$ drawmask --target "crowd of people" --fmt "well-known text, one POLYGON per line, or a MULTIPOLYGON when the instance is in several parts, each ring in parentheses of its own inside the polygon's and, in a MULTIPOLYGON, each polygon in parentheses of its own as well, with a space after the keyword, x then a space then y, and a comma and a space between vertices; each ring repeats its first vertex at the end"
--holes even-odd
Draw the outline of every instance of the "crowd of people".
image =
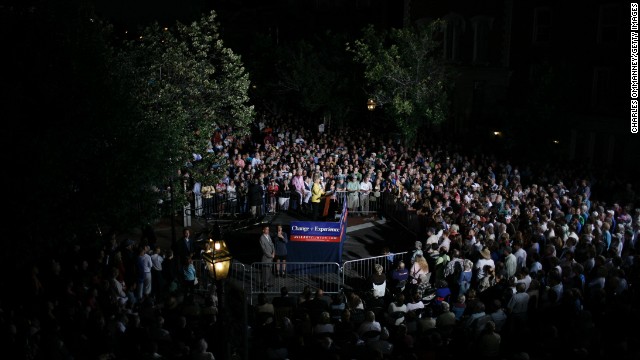
MULTIPOLYGON (((391 239, 396 251, 411 243, 417 252, 389 266, 393 271, 375 274, 369 289, 356 289, 332 296, 310 290, 289 301, 286 287, 278 298, 262 296, 251 321, 251 354, 254 359, 420 359, 472 355, 488 359, 558 358, 567 356, 594 359, 604 357, 637 358, 640 354, 637 342, 638 298, 640 214, 632 185, 626 187, 620 198, 610 203, 591 197, 591 185, 598 180, 567 168, 541 171, 483 154, 468 154, 444 145, 419 144, 411 147, 360 129, 325 132, 307 128, 290 115, 261 119, 252 135, 236 139, 223 129, 212 135, 210 150, 226 156, 225 173, 218 184, 192 184, 196 198, 201 195, 203 216, 220 210, 216 197, 224 198, 233 213, 259 215, 262 211, 311 209, 321 193, 345 192, 350 213, 367 212, 372 198, 386 197, 420 223, 415 239, 391 239)), ((28 359, 129 358, 211 359, 226 346, 217 342, 217 298, 215 292, 205 295, 201 304, 192 290, 197 280, 191 258, 197 254, 187 232, 177 247, 157 250, 149 237, 135 241, 113 237, 99 248, 86 250, 81 244, 28 265, 28 276, 19 293, 4 292, 0 309, 5 349, 28 359)), ((276 246, 262 251, 282 260, 276 246)), ((286 262, 280 261, 277 275, 285 276, 286 262)), ((265 272, 261 277, 266 286, 272 273, 265 272)))

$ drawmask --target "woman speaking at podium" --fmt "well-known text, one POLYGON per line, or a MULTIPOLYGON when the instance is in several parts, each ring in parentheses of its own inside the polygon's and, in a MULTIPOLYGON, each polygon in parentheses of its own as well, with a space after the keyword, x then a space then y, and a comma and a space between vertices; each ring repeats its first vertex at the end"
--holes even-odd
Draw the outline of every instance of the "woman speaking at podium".
POLYGON ((320 211, 320 206, 321 198, 325 193, 324 189, 321 183, 321 179, 319 175, 315 174, 313 178, 313 183, 311 191, 312 193, 311 197, 312 209, 312 218, 314 221, 318 220, 320 211))

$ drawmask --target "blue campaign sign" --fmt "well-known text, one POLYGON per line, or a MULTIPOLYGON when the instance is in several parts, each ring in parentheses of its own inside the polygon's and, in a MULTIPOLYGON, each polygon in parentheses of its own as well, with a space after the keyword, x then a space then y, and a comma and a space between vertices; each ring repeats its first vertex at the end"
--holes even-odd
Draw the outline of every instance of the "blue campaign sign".
MULTIPOLYGON (((295 221, 291 222, 291 226, 290 241, 288 247, 287 261, 292 262, 331 262, 342 263, 342 251, 343 243, 346 239, 347 217, 346 202, 339 222, 321 222, 295 221)), ((298 269, 292 266, 287 265, 287 271, 296 272, 298 269)))
POLYGON ((337 222, 314 222, 298 221, 296 222, 291 222, 291 232, 290 239, 291 241, 312 242, 340 242, 342 235, 341 223, 337 222))

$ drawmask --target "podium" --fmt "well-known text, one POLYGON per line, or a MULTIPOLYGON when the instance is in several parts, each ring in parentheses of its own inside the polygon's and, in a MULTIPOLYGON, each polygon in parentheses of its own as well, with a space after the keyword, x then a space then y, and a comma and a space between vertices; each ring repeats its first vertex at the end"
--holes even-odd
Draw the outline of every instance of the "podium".
POLYGON ((326 195, 321 198, 321 203, 323 207, 323 209, 321 215, 325 219, 328 215, 331 202, 331 196, 326 196, 326 195))

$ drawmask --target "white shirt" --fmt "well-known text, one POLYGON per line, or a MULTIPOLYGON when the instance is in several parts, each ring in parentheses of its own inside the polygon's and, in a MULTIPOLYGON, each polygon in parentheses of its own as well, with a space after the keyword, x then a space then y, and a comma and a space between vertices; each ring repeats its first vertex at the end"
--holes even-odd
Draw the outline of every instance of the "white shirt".
POLYGON ((162 263, 164 259, 160 254, 155 254, 151 255, 152 269, 154 270, 161 271, 162 269, 162 263))
POLYGON ((372 186, 371 182, 367 181, 362 181, 360 184, 360 191, 365 194, 367 194, 372 190, 372 186))

